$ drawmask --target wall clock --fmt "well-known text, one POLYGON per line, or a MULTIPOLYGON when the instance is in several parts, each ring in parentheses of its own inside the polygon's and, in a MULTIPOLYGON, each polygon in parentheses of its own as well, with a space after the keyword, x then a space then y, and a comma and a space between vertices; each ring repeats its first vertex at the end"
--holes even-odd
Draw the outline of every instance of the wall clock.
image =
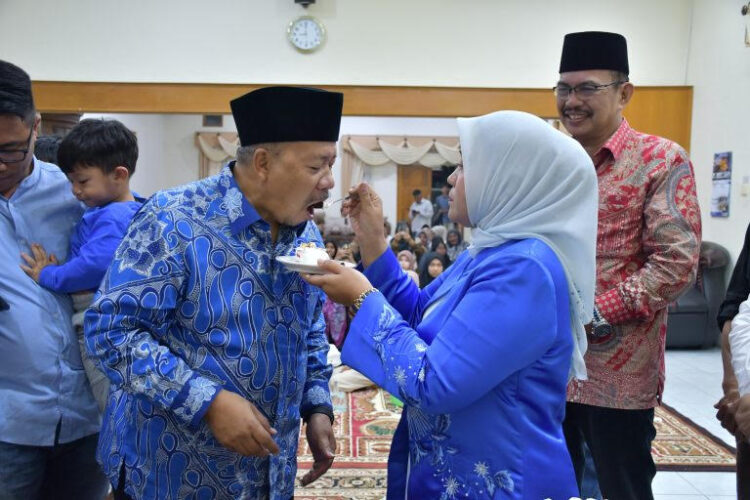
POLYGON ((287 29, 287 35, 290 42, 296 49, 304 53, 310 53, 320 48, 326 40, 326 33, 325 28, 319 20, 311 16, 302 16, 291 21, 287 29))

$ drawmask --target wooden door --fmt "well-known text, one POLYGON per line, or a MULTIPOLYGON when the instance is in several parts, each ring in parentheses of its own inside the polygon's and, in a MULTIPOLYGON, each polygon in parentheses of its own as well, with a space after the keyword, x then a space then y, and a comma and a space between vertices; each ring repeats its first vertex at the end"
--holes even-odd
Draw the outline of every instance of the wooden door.
POLYGON ((431 201, 432 177, 432 169, 419 165, 398 165, 397 191, 397 212, 398 222, 409 220, 408 216, 409 208, 414 200, 412 195, 413 189, 421 189, 423 197, 431 201))

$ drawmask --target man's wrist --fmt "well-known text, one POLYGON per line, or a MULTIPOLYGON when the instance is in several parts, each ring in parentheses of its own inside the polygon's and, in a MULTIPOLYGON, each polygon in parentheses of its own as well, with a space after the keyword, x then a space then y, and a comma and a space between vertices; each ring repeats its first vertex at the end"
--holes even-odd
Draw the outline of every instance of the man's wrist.
POLYGON ((315 414, 321 414, 327 416, 330 420, 331 424, 335 423, 334 422, 334 416, 332 408, 324 405, 319 405, 321 406, 316 406, 310 409, 303 417, 303 422, 308 423, 311 417, 315 414))
POLYGON ((735 379, 735 381, 726 381, 722 382, 722 389, 725 396, 727 396, 733 393, 739 394, 738 384, 735 379))

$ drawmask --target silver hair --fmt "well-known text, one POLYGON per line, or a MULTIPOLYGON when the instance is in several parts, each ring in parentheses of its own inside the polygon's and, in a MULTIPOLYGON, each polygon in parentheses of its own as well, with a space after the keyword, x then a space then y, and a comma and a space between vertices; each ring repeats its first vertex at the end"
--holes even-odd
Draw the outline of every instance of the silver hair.
POLYGON ((281 150, 281 144, 277 143, 261 143, 245 146, 241 146, 237 149, 236 156, 237 162, 244 165, 250 165, 255 151, 260 148, 268 150, 273 156, 278 155, 281 150))

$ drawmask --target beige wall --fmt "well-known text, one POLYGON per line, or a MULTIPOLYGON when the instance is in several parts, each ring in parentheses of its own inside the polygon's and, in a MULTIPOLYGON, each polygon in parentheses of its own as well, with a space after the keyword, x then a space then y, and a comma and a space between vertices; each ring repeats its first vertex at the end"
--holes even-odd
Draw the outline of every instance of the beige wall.
MULTIPOLYGON (((694 85, 691 149, 702 207, 705 238, 727 246, 736 257, 750 216, 750 198, 739 196, 742 178, 750 175, 750 51, 742 42, 746 20, 739 13, 744 0, 573 0, 566 2, 535 0, 320 0, 306 12, 290 0, 167 0, 153 1, 77 0, 71 3, 54 0, 1 0, 0 57, 23 65, 36 80, 183 82, 215 82, 518 87, 549 87, 554 83, 563 33, 592 28, 619 31, 629 38, 632 78, 639 85, 694 85), (728 219, 713 219, 708 215, 711 189, 710 170, 713 152, 730 150, 735 154, 731 214, 728 219), (292 49, 284 37, 288 21, 305 12, 317 16, 326 24, 329 34, 327 45, 318 53, 303 56, 292 49)), ((154 142, 144 150, 143 165, 135 180, 144 192, 191 179, 196 162, 191 133, 201 127, 180 117, 142 117, 140 139, 154 142)), ((417 121, 428 135, 434 122, 417 121)), ((383 121, 383 133, 398 133, 383 121)))
POLYGON ((37 80, 100 81, 283 83, 521 87, 550 87, 554 84, 563 35, 571 30, 600 29, 623 32, 631 41, 632 77, 643 85, 679 85, 684 83, 690 21, 691 2, 683 0, 573 0, 562 2, 539 0, 320 0, 306 11, 291 0, 1 0, 0 57, 19 63, 37 80), (320 52, 310 55, 298 54, 285 39, 288 21, 304 12, 318 17, 328 28, 328 41, 320 52))
POLYGON ((743 0, 696 0, 693 18, 687 83, 694 86, 693 123, 691 146, 691 155, 696 174, 699 199, 701 205, 705 240, 715 241, 727 247, 735 259, 740 250, 745 232, 750 221, 750 195, 741 196, 741 186, 744 177, 746 183, 750 185, 750 47, 746 47, 743 41, 746 23, 750 23, 750 17, 739 15, 743 0), (730 197, 730 216, 726 218, 714 218, 710 217, 711 181, 711 170, 714 152, 733 151, 732 189, 730 197))

